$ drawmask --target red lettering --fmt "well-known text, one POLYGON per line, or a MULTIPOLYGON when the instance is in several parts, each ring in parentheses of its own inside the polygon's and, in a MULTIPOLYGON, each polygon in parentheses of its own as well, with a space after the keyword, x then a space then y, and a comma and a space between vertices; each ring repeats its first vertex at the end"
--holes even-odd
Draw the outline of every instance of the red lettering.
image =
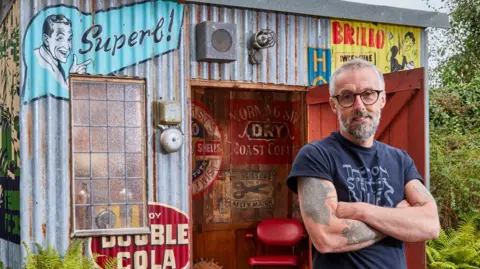
POLYGON ((377 33, 376 38, 376 44, 378 49, 382 49, 384 46, 385 36, 385 32, 383 30, 379 30, 377 33))
POLYGON ((375 36, 374 31, 376 31, 372 28, 370 28, 369 31, 369 47, 375 47, 375 38, 374 40, 375 36))
POLYGON ((367 28, 363 27, 361 29, 361 46, 367 47, 366 33, 366 29, 367 28))
POLYGON ((343 40, 342 35, 342 29, 340 24, 341 23, 336 21, 334 22, 333 23, 333 43, 336 44, 341 44, 343 40))
POLYGON ((355 42, 353 38, 353 36, 355 33, 355 29, 350 27, 350 25, 346 23, 344 26, 344 37, 345 39, 344 44, 348 45, 349 44, 355 44, 355 42))
POLYGON ((359 36, 360 30, 359 32, 359 27, 356 27, 356 34, 357 32, 356 39, 356 44, 360 44, 359 42, 360 34, 359 36))

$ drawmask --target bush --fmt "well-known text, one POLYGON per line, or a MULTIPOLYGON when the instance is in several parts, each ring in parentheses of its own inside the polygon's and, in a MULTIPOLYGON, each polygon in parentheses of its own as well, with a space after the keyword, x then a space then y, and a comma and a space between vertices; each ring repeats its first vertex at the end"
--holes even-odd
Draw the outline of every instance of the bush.
POLYGON ((441 231, 439 238, 427 242, 427 265, 429 269, 440 269, 447 268, 451 269, 470 268, 480 268, 480 247, 479 216, 480 215, 474 214, 462 218, 458 230, 450 230, 449 232, 441 231))
MULTIPOLYGON (((38 250, 37 254, 31 252, 28 246, 23 241, 22 243, 26 250, 26 263, 24 267, 26 269, 83 269, 100 268, 96 265, 95 261, 98 256, 94 255, 91 257, 87 257, 83 255, 83 246, 84 240, 74 240, 71 244, 62 258, 57 250, 50 246, 45 249, 40 245, 36 244, 38 250)), ((115 258, 109 258, 105 267, 105 269, 115 269, 117 264, 115 258)))

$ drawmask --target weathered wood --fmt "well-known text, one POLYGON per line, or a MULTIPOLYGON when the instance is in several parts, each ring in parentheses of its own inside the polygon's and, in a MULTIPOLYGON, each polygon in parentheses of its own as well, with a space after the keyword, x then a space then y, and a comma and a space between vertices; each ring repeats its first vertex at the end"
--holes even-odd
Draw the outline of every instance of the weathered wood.
POLYGON ((202 88, 221 88, 227 90, 236 89, 234 90, 257 91, 276 91, 299 92, 307 92, 307 86, 283 85, 276 84, 258 83, 254 83, 234 81, 225 81, 194 79, 190 79, 190 83, 191 87, 202 88))

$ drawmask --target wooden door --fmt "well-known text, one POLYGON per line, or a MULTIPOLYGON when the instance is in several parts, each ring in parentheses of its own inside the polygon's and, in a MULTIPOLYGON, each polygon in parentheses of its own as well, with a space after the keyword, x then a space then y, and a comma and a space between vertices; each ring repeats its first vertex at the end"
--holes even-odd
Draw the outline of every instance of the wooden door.
MULTIPOLYGON (((421 68, 411 70, 391 73, 384 75, 387 95, 387 103, 382 114, 381 121, 375 137, 378 140, 400 149, 406 150, 413 159, 420 174, 425 178, 426 158, 426 125, 425 104, 424 69, 421 68)), ((331 132, 335 131, 339 129, 338 119, 331 109, 329 103, 329 87, 327 83, 311 89, 307 94, 308 132, 308 141, 311 142, 329 136, 331 132)), ((417 243, 406 243, 406 250, 407 264, 409 269, 426 268, 425 242, 417 243)))

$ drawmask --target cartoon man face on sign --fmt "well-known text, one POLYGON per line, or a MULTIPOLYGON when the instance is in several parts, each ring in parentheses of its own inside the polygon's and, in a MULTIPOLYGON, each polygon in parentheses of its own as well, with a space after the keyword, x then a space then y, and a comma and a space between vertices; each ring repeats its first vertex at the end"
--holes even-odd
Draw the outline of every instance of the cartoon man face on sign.
MULTIPOLYGON (((48 70, 59 84, 64 88, 68 88, 68 82, 66 78, 66 75, 61 63, 66 63, 71 52, 72 48, 72 22, 63 15, 59 14, 57 15, 51 15, 46 18, 43 24, 42 35, 43 44, 38 48, 34 50, 38 64, 43 68, 48 70)), ((73 62, 69 70, 69 73, 78 73, 82 74, 86 72, 87 65, 91 63, 91 58, 81 64, 77 64, 76 54, 74 55, 73 62)))

